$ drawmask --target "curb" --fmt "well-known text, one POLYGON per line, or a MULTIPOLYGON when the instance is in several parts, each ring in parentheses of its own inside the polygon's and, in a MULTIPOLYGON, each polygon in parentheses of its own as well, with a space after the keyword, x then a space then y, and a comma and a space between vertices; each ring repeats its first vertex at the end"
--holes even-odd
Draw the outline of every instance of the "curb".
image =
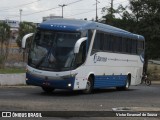
POLYGON ((21 73, 19 74, 0 74, 0 86, 4 86, 17 85, 26 85, 25 79, 26 77, 25 73, 21 73))

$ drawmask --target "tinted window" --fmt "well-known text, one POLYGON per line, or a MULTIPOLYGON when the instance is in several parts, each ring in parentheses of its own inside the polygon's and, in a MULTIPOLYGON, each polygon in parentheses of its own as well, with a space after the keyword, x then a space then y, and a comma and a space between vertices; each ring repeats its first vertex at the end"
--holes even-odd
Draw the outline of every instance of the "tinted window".
POLYGON ((137 41, 139 40, 129 38, 123 37, 118 36, 109 34, 110 33, 105 33, 98 31, 96 33, 95 40, 93 45, 93 49, 97 51, 97 50, 100 51, 108 51, 120 53, 135 54, 139 54, 143 52, 144 48, 144 41, 137 41))
POLYGON ((144 42, 142 41, 138 41, 137 50, 138 54, 141 54, 143 52, 144 48, 144 42))
POLYGON ((122 38, 122 52, 125 53, 127 52, 127 39, 126 38, 122 38))
POLYGON ((95 50, 99 50, 97 51, 102 50, 103 50, 104 36, 104 34, 100 32, 97 32, 95 38, 93 45, 93 49, 95 50))
POLYGON ((132 40, 132 54, 137 54, 137 40, 132 40))

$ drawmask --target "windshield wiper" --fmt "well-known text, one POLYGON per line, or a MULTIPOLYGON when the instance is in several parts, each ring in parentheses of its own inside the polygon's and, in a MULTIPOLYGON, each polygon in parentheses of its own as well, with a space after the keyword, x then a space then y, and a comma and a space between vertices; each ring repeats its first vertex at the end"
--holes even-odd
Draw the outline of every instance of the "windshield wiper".
POLYGON ((48 53, 43 57, 42 58, 36 65, 35 68, 39 68, 39 66, 43 63, 45 59, 48 55, 48 53))
MULTIPOLYGON (((53 48, 51 47, 48 51, 48 53, 42 57, 42 58, 37 64, 35 67, 35 68, 39 68, 42 63, 43 63, 46 58, 47 57, 50 55, 53 48)), ((48 58, 48 59, 49 59, 50 58, 48 58)))

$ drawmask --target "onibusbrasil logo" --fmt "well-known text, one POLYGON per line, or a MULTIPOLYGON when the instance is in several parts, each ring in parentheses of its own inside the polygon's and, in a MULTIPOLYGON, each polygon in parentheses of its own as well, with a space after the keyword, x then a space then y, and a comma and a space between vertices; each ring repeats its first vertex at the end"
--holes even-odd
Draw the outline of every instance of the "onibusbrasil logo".
POLYGON ((8 112, 2 112, 1 118, 2 117, 8 118, 11 117, 18 117, 19 118, 30 117, 28 118, 33 117, 31 118, 36 117, 42 117, 42 116, 41 112, 26 112, 28 111, 24 112, 16 112, 18 111, 14 112, 10 112, 6 111, 8 112))

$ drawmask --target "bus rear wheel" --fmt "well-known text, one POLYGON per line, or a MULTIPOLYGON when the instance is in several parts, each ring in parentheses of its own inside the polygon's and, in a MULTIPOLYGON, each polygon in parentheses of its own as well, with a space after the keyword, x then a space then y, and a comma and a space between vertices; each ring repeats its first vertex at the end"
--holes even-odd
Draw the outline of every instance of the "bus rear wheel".
POLYGON ((42 90, 45 92, 50 93, 54 91, 54 88, 48 87, 46 87, 42 86, 42 90))
POLYGON ((82 91, 84 92, 82 93, 88 94, 92 93, 93 89, 93 78, 91 77, 89 77, 87 82, 86 89, 82 91))

